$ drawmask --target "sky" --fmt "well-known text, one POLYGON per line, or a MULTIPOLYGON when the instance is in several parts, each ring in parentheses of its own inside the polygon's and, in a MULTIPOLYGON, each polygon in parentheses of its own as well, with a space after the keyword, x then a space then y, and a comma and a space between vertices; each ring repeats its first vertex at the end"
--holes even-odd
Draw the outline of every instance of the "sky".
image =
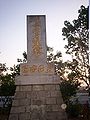
POLYGON ((64 26, 64 21, 67 20, 71 22, 75 19, 77 19, 78 14, 78 10, 79 10, 81 5, 84 5, 86 8, 89 4, 88 0, 0 0, 0 63, 6 63, 7 66, 12 66, 15 64, 17 64, 17 58, 22 58, 22 53, 25 51, 27 51, 27 34, 26 27, 27 25, 26 20, 26 16, 29 15, 46 15, 46 37, 47 45, 54 48, 54 51, 61 51, 63 54, 63 58, 67 60, 67 56, 63 53, 65 52, 64 46, 66 43, 63 39, 62 33, 62 29, 64 26))

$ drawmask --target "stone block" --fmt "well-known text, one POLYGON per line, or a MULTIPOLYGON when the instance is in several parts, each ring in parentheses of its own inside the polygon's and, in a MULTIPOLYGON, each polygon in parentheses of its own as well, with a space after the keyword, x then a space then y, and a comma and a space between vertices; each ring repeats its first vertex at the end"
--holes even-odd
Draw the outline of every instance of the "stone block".
POLYGON ((46 112, 46 120, 67 120, 65 116, 67 116, 65 114, 63 115, 62 116, 61 112, 55 111, 48 112, 50 111, 46 112))
POLYGON ((26 112, 29 112, 30 114, 31 110, 31 106, 27 106, 26 108, 26 112))
POLYGON ((26 98, 31 99, 32 91, 27 91, 26 94, 26 98))
POLYGON ((19 105, 22 106, 27 106, 31 104, 31 99, 20 99, 19 101, 19 105))
POLYGON ((45 109, 47 113, 47 111, 52 111, 52 105, 46 105, 45 109))
MULTIPOLYGON (((39 99, 41 97, 38 95, 38 91, 32 91, 31 94, 31 99, 39 99)), ((28 96, 28 93, 27 94, 28 96)))
POLYGON ((32 87, 31 85, 20 85, 22 86, 18 86, 16 87, 16 91, 31 91, 32 87))
POLYGON ((54 112, 59 111, 60 111, 61 107, 62 106, 56 105, 46 105, 45 109, 47 109, 45 110, 50 112, 51 111, 56 111, 54 112))
POLYGON ((60 91, 51 91, 51 97, 60 97, 60 91))
POLYGON ((61 107, 60 105, 52 105, 52 111, 60 111, 61 107))
POLYGON ((50 97, 50 91, 46 91, 42 90, 40 91, 32 91, 31 96, 33 99, 38 99, 43 98, 50 97))
POLYGON ((12 106, 19 106, 19 100, 17 99, 18 100, 13 100, 12 106))
POLYGON ((56 112, 53 113, 57 115, 57 120, 67 120, 66 114, 65 111, 61 111, 63 110, 56 112))
POLYGON ((18 112, 18 107, 12 107, 10 113, 13 114, 17 114, 18 112))
POLYGON ((39 106, 35 105, 32 105, 31 110, 31 119, 29 120, 46 120, 45 117, 45 112, 44 105, 39 106))
POLYGON ((63 104, 63 100, 59 98, 56 98, 56 103, 59 105, 63 104))
POLYGON ((16 92, 19 91, 20 91, 20 88, 19 90, 20 86, 16 86, 16 92))
POLYGON ((18 107, 19 114, 20 113, 22 113, 26 111, 26 107, 25 106, 22 106, 18 107))
POLYGON ((38 93, 37 93, 39 97, 40 98, 44 97, 45 99, 46 95, 45 91, 38 91, 38 93))
POLYGON ((55 85, 57 91, 60 91, 60 85, 55 85))
POLYGON ((10 114, 9 119, 10 120, 18 120, 18 114, 10 114))
POLYGON ((51 91, 45 91, 45 96, 46 98, 51 96, 51 91))
POLYGON ((35 99, 33 100, 31 100, 31 104, 34 105, 40 106, 41 105, 45 105, 46 101, 45 103, 45 99, 38 99, 40 100, 35 99))
POLYGON ((46 98, 46 104, 56 104, 56 98, 46 98))
POLYGON ((20 75, 22 76, 18 76, 15 80, 15 83, 18 87, 18 85, 22 86, 21 85, 25 86, 26 84, 26 86, 29 85, 41 85, 39 84, 44 85, 56 85, 61 83, 60 79, 59 78, 58 80, 56 75, 47 75, 43 74, 45 75, 41 74, 43 75, 33 75, 27 76, 29 75, 24 76, 20 75))
POLYGON ((33 91, 39 91, 44 90, 44 86, 42 85, 33 85, 33 91))
POLYGON ((50 111, 51 112, 47 112, 46 115, 46 120, 57 120, 55 113, 50 111))
POLYGON ((15 114, 13 113, 17 114, 15 113, 21 113, 25 112, 25 106, 21 106, 17 107, 12 107, 11 109, 11 113, 15 114))
POLYGON ((54 85, 45 85, 44 88, 46 90, 50 90, 51 91, 56 89, 56 86, 54 85))
POLYGON ((30 85, 26 86, 28 85, 24 86, 20 86, 20 91, 31 91, 32 86, 30 85))
POLYGON ((15 99, 19 99, 26 98, 26 93, 22 91, 23 92, 19 92, 19 91, 15 93, 15 99))
POLYGON ((28 112, 29 113, 24 112, 26 113, 20 113, 19 116, 19 120, 30 120, 30 113, 28 112))

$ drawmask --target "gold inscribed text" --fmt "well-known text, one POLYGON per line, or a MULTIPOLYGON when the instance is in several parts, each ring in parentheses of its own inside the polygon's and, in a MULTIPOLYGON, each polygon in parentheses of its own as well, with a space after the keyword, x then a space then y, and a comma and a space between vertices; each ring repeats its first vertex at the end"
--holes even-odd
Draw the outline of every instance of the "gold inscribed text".
POLYGON ((36 57, 40 56, 40 55, 42 51, 42 49, 40 41, 40 22, 39 17, 36 17, 36 19, 34 25, 32 27, 33 36, 32 43, 32 52, 36 57))
POLYGON ((28 66, 23 66, 21 70, 23 74, 24 73, 28 73, 29 71, 29 70, 28 66))
POLYGON ((37 71, 37 67, 38 66, 34 65, 29 68, 29 69, 31 73, 36 72, 37 71))
POLYGON ((21 74, 27 75, 33 73, 46 73, 50 74, 54 73, 54 69, 52 65, 49 64, 45 65, 40 64, 42 65, 34 64, 32 65, 22 65, 21 68, 21 74))
POLYGON ((44 72, 45 70, 44 65, 40 65, 38 68, 38 72, 44 72))

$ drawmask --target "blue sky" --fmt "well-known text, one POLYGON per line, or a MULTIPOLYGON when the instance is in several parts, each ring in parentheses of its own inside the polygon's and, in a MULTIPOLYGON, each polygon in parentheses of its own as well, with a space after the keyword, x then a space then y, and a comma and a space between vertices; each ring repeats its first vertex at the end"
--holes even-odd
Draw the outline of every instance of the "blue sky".
MULTIPOLYGON (((17 63, 17 58, 22 58, 22 53, 25 51, 27 51, 27 42, 26 23, 26 15, 46 15, 46 20, 47 42, 48 46, 53 47, 55 51, 60 51, 64 52, 65 51, 64 48, 65 42, 63 41, 62 30, 63 26, 64 28, 64 21, 67 20, 72 21, 75 19, 77 19, 78 13, 78 9, 79 9, 81 5, 83 5, 87 7, 89 3, 88 4, 88 0, 0 0, 0 63, 6 63, 8 67, 9 66, 12 66, 17 63)), ((66 59, 66 57, 67 56, 63 55, 64 59, 66 59)))

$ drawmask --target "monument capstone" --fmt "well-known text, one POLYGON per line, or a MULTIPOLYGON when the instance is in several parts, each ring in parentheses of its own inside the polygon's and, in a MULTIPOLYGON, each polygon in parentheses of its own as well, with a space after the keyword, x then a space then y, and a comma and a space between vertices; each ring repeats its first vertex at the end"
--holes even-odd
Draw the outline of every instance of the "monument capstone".
POLYGON ((15 83, 16 85, 16 89, 14 99, 12 105, 11 112, 10 110, 9 120, 66 120, 66 115, 65 110, 62 109, 61 106, 63 103, 62 96, 60 90, 60 77, 55 74, 54 65, 53 63, 47 63, 47 55, 46 36, 46 20, 45 15, 28 15, 27 18, 27 63, 24 63, 20 64, 20 76, 16 77, 15 83))

